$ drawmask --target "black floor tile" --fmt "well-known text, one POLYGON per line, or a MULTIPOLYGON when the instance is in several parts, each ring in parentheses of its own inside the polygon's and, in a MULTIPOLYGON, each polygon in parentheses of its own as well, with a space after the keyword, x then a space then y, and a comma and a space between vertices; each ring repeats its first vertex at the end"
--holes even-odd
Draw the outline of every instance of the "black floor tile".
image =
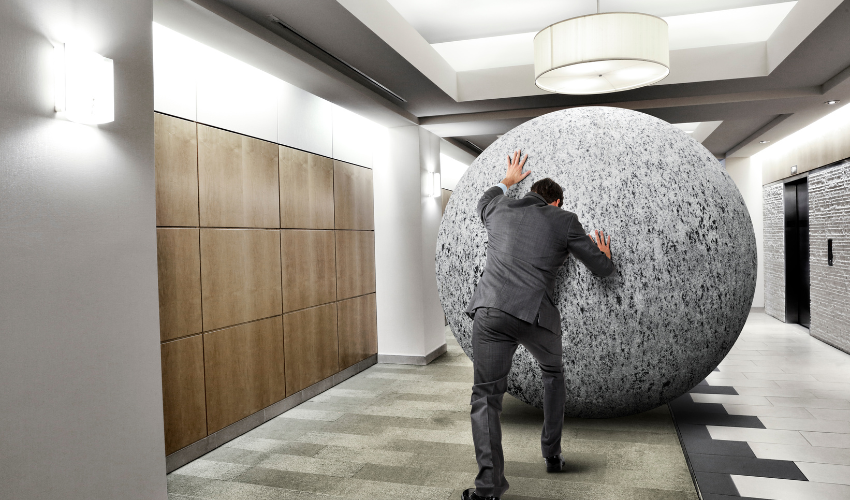
POLYGON ((753 476, 760 477, 799 480, 806 481, 807 479, 795 464, 789 461, 772 460, 733 456, 708 455, 689 453, 688 455, 692 466, 695 471, 753 476))
POLYGON ((760 499, 749 497, 742 497, 735 495, 736 496, 714 494, 712 493, 702 493, 702 500, 763 500, 765 499, 760 499))
POLYGON ((756 416, 736 415, 729 415, 721 404, 705 403, 694 403, 687 394, 669 403, 672 413, 677 424, 713 425, 731 427, 764 428, 762 422, 756 416))
POLYGON ((729 474, 710 473, 706 472, 695 471, 700 491, 703 495, 710 493, 739 497, 738 492, 729 474))
POLYGON ((748 445, 744 442, 733 441, 713 440, 704 425, 680 424, 676 421, 685 446, 685 451, 688 455, 695 454, 736 456, 756 458, 754 454, 748 445))
MULTIPOLYGON (((714 394, 739 395, 738 393, 733 387, 725 386, 709 386, 711 385, 700 386, 698 385, 689 391, 689 393, 714 394)), ((704 403, 698 403, 701 404, 706 404, 704 403)))

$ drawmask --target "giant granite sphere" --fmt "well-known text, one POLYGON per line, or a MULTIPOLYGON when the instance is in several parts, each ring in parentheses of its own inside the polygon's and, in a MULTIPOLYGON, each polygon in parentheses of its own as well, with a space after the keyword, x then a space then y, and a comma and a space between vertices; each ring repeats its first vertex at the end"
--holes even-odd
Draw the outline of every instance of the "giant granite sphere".
MULTIPOLYGON (((646 114, 617 108, 589 107, 559 111, 536 118, 504 134, 475 160, 454 190, 440 226, 436 261, 440 297, 452 331, 467 355, 472 357, 471 338, 472 320, 463 314, 485 265, 487 234, 474 207, 483 192, 503 179, 507 155, 519 148, 530 156, 525 167, 532 173, 507 193, 514 198, 524 196, 534 181, 549 176, 564 187, 564 208, 577 214, 587 232, 600 228, 613 237, 611 245, 616 271, 611 277, 597 278, 571 256, 558 278, 555 301, 560 309, 568 416, 601 418, 627 415, 651 409, 678 397, 703 380, 729 352, 743 327, 753 300, 757 268, 756 243, 752 224, 743 199, 729 175, 709 151, 678 128, 646 114)), ((540 369, 530 354, 521 345, 515 354, 507 392, 529 404, 542 408, 543 388, 540 369)))

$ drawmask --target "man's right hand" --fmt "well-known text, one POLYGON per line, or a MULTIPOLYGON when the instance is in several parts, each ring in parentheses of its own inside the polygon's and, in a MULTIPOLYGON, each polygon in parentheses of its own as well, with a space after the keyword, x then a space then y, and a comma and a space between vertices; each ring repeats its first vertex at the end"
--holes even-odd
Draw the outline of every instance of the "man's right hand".
POLYGON ((522 170, 528 155, 521 159, 521 151, 517 150, 512 157, 508 154, 508 167, 505 178, 500 182, 509 188, 513 185, 518 183, 521 181, 531 173, 530 171, 524 172, 522 170))
POLYGON ((601 251, 611 260, 611 256, 610 245, 611 238, 609 235, 606 242, 604 231, 598 230, 594 230, 595 236, 591 235, 588 235, 597 245, 600 251, 601 251))

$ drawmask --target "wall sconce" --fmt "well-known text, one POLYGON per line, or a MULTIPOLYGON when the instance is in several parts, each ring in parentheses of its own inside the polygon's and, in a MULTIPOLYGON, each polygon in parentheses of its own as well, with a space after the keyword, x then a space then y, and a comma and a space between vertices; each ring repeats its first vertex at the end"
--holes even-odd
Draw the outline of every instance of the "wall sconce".
POLYGON ((437 197, 441 197, 442 193, 440 173, 427 172, 425 179, 425 186, 424 188, 426 196, 437 197))
POLYGON ((113 61, 93 52, 85 51, 69 44, 57 44, 54 49, 56 79, 55 84, 55 111, 63 112, 70 121, 88 124, 102 124, 114 121, 114 84, 113 61))

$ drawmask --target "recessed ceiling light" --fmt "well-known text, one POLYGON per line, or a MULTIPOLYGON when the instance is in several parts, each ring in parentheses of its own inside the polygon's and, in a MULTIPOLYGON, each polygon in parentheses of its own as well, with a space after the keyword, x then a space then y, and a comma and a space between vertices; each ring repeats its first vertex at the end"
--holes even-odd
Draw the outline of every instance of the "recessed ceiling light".
POLYGON ((760 144, 765 144, 771 142, 768 140, 764 140, 760 141, 760 144))
POLYGON ((841 102, 838 100, 830 100, 825 102, 825 104, 829 105, 833 105, 839 103, 837 102, 841 102))

